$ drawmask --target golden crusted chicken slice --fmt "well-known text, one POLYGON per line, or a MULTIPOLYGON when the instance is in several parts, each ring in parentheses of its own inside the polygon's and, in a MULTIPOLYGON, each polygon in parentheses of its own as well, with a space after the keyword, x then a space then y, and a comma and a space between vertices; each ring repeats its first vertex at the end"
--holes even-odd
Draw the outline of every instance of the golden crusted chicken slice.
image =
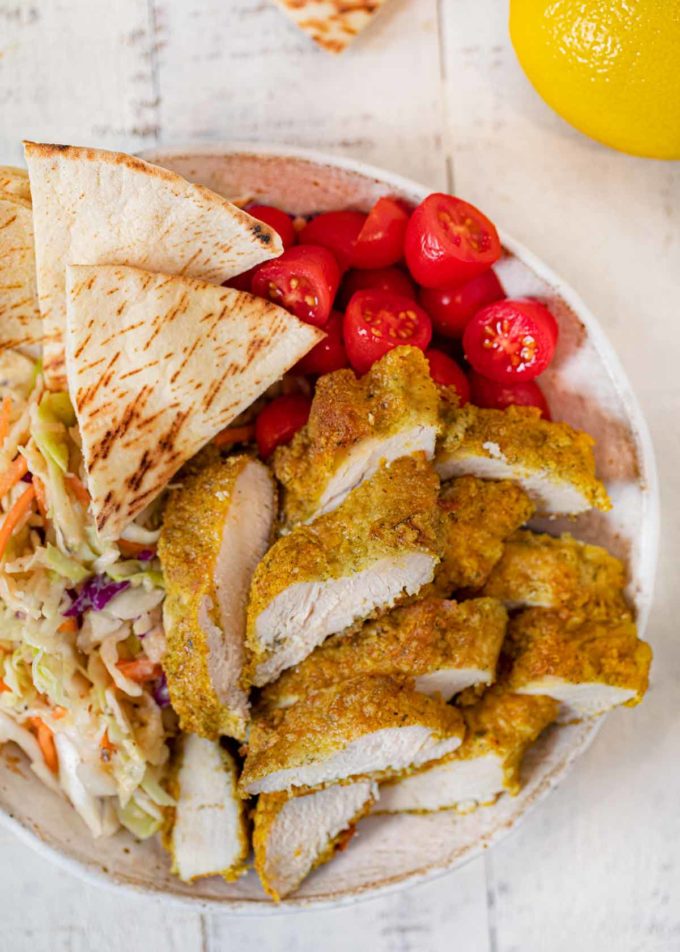
POLYGON ((191 882, 200 877, 218 875, 230 882, 245 873, 245 864, 249 850, 244 801, 238 796, 236 765, 231 755, 216 742, 195 735, 185 734, 180 738, 173 785, 176 802, 172 826, 166 841, 172 856, 172 872, 185 882, 191 882))
POLYGON ((460 409, 449 413, 445 432, 437 451, 436 466, 442 480, 467 474, 486 479, 511 479, 519 483, 534 501, 540 513, 575 514, 594 508, 608 510, 611 506, 605 488, 596 477, 592 437, 561 422, 551 422, 541 418, 540 411, 532 407, 511 406, 504 410, 482 409, 467 405, 460 409))
POLYGON ((259 687, 275 679, 283 670, 300 662, 329 636, 392 607, 399 600, 413 595, 432 580, 439 557, 438 479, 432 467, 421 455, 403 458, 381 468, 374 477, 354 490, 339 508, 318 518, 312 525, 297 527, 274 544, 255 570, 248 609, 249 680, 259 687))
POLYGON ((394 777, 408 769, 445 756, 460 745, 464 732, 463 721, 459 711, 437 699, 429 698, 414 691, 413 683, 381 675, 356 677, 316 692, 278 716, 273 727, 252 733, 240 785, 245 795, 316 787, 353 779, 394 777))
POLYGON ((283 792, 263 794, 259 797, 254 814, 253 844, 256 868, 263 887, 274 900, 278 901, 296 890, 303 880, 317 867, 330 860, 338 849, 344 849, 355 830, 357 822, 369 812, 377 797, 378 785, 372 780, 361 780, 351 784, 338 784, 319 790, 291 796, 283 792))
POLYGON ((398 347, 386 354, 362 377, 357 379, 352 371, 343 369, 323 376, 318 382, 308 423, 294 438, 290 445, 278 448, 274 457, 275 474, 284 486, 283 506, 286 522, 290 525, 308 521, 339 506, 351 490, 376 473, 382 461, 389 461, 421 451, 432 459, 439 426, 439 397, 423 352, 416 348, 398 347))
POLYGON ((329 639, 295 668, 283 673, 278 680, 264 689, 261 698, 266 707, 286 707, 296 703, 312 692, 359 674, 381 674, 414 677, 416 690, 431 696, 439 695, 446 701, 459 692, 474 685, 489 684, 495 679, 496 667, 507 625, 507 613, 499 601, 486 597, 458 603, 437 598, 428 598, 414 604, 398 608, 378 620, 365 623, 357 632, 329 639))
POLYGON ((534 514, 534 505, 520 486, 510 481, 485 481, 472 476, 465 476, 453 480, 443 486, 440 496, 440 508, 444 514, 443 543, 443 556, 435 575, 435 588, 447 596, 457 589, 468 588, 479 588, 485 581, 495 564, 502 558, 504 541, 534 514))
POLYGON ((505 646, 512 664, 508 681, 509 688, 516 693, 551 696, 561 703, 559 722, 566 722, 601 714, 618 705, 634 706, 640 702, 648 686, 648 675, 652 654, 650 646, 637 638, 636 626, 627 612, 594 618, 587 608, 583 611, 569 613, 536 608, 525 610, 511 621, 505 646))
POLYGON ((183 728, 214 739, 223 733, 243 740, 248 712, 247 696, 240 684, 243 669, 247 598, 253 571, 269 545, 276 512, 276 489, 268 467, 245 454, 213 461, 185 478, 181 487, 171 492, 165 511, 159 549, 167 590, 164 608, 167 649, 163 660, 171 698, 183 728))
POLYGON ((515 796, 521 789, 520 774, 521 763, 525 752, 543 730, 555 720, 558 710, 558 703, 550 697, 528 697, 510 693, 504 685, 498 685, 488 690, 476 704, 462 709, 467 729, 465 740, 459 749, 440 762, 416 772, 395 783, 382 786, 376 812, 433 811, 452 808, 465 814, 478 806, 492 804, 504 790, 515 796))
POLYGON ((493 569, 482 590, 482 594, 500 599, 510 609, 530 607, 559 608, 565 606, 577 607, 585 605, 606 607, 611 604, 626 607, 622 595, 626 580, 625 569, 621 561, 601 547, 580 542, 567 533, 558 538, 525 530, 521 530, 512 535, 505 544, 502 557, 493 569))

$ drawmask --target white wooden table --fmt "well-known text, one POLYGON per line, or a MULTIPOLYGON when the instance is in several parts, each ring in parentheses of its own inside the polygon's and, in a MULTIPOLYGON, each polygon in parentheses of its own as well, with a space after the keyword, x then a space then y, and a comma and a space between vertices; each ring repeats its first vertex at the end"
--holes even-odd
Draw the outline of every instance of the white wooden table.
POLYGON ((251 140, 305 145, 361 158, 457 193, 482 206, 502 227, 532 248, 577 288, 601 320, 622 357, 650 421, 660 462, 664 510, 658 593, 648 635, 656 651, 652 691, 641 709, 615 713, 568 780, 508 840, 462 870, 403 893, 345 909, 263 920, 207 915, 89 886, 42 862, 9 834, 0 833, 0 948, 20 952, 259 950, 263 952, 364 952, 568 952, 669 952, 680 949, 680 591, 676 578, 680 552, 680 346, 680 166, 615 155, 571 131, 539 100, 518 68, 507 35, 507 4, 498 0, 392 0, 386 11, 350 52, 337 59, 317 50, 266 0, 0 0, 0 163, 18 161, 21 137, 128 149, 205 140, 251 140))

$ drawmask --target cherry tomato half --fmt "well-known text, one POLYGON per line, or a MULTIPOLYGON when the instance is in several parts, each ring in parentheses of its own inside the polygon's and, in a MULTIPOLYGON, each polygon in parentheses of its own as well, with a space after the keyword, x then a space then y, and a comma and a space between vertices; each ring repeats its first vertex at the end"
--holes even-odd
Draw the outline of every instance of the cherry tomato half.
POLYGON ((279 257, 265 262, 257 267, 252 282, 252 290, 254 294, 268 299, 284 307, 305 322, 318 326, 324 326, 329 317, 340 278, 338 266, 333 256, 326 248, 310 245, 290 247, 279 257))
POLYGON ((396 200, 388 197, 381 197, 372 208, 356 240, 352 264, 358 268, 383 268, 395 264, 403 257, 404 241, 409 215, 404 206, 396 200))
POLYGON ((245 291, 251 294, 252 288, 252 279, 256 270, 256 266, 242 273, 231 278, 224 282, 224 286, 241 291, 245 291))
POLYGON ((430 288, 454 287, 464 283, 486 270, 501 256, 501 246, 495 227, 485 215, 472 205, 450 195, 436 193, 427 197, 413 212, 407 227, 405 239, 405 255, 410 272, 418 284, 430 288))
POLYGON ((303 374, 320 375, 332 372, 349 366, 349 362, 342 337, 342 325, 343 315, 334 310, 324 328, 326 338, 313 347, 297 364, 295 370, 303 374))
POLYGON ((487 379, 473 370, 470 375, 470 381, 472 401, 476 406, 493 409, 504 409, 509 406, 513 405, 537 407, 545 419, 550 420, 551 416, 548 403, 538 384, 532 380, 523 381, 515 384, 501 383, 487 379))
POLYGON ((273 206, 255 204, 247 208, 247 212, 254 217, 275 229, 281 238, 285 250, 295 243, 296 235, 292 217, 283 211, 273 206))
POLYGON ((362 212, 347 210, 329 212, 318 215, 306 224, 298 234, 298 240, 300 244, 311 244, 323 246, 332 252, 338 264, 343 271, 351 266, 357 238, 368 217, 362 212))
POLYGON ((468 403, 470 398, 470 386, 466 375, 460 366, 450 357, 442 351, 435 349, 426 350, 425 356, 428 360, 430 369, 430 375, 437 385, 444 387, 453 387, 457 392, 461 405, 468 403))
POLYGON ((305 425, 309 417, 311 406, 311 398, 298 392, 277 397, 270 403, 265 406, 256 419, 255 428, 255 435, 260 456, 265 459, 269 457, 276 447, 290 442, 296 432, 305 425))
POLYGON ((387 291, 372 289, 355 292, 348 305, 343 322, 343 331, 348 358, 353 369, 360 374, 365 373, 376 360, 395 347, 405 345, 426 349, 431 339, 432 327, 428 315, 410 298, 387 291))
POLYGON ((491 380, 513 383, 534 379, 549 366, 555 351, 558 335, 557 322, 549 310, 537 301, 525 299, 499 301, 483 308, 468 323, 463 334, 463 344, 466 357, 474 369, 491 380))
POLYGON ((462 337, 465 326, 475 313, 482 308, 505 297, 504 291, 494 271, 490 269, 455 289, 420 289, 419 302, 430 315, 435 331, 443 336, 457 338, 462 337))
POLYGON ((403 271, 395 267, 374 269, 350 270, 344 278, 339 292, 338 301, 341 306, 346 306, 353 294, 357 291, 372 288, 390 291, 414 299, 416 295, 415 286, 409 276, 403 271))

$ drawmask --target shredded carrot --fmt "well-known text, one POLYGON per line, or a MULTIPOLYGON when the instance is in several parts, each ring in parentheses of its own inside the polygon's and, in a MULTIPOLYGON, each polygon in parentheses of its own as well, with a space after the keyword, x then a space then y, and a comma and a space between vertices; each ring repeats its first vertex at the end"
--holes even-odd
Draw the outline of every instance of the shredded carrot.
POLYGON ((73 474, 69 474, 65 477, 65 481, 76 498, 86 510, 89 506, 90 502, 90 496, 87 490, 79 478, 73 474))
POLYGON ((64 717, 68 713, 67 709, 59 705, 55 705, 52 709, 51 715, 54 720, 58 720, 64 717))
POLYGON ((118 749, 115 744, 111 742, 108 732, 108 729, 105 730, 100 741, 100 748, 104 751, 114 751, 118 749))
POLYGON ((12 406, 12 402, 10 396, 5 396, 0 407, 0 446, 4 442, 9 432, 10 418, 12 406))
POLYGON ((27 473, 28 469, 27 461, 22 455, 18 455, 5 471, 0 476, 0 496, 3 496, 11 490, 22 478, 27 473))
POLYGON ((57 630, 59 633, 72 634, 77 633, 78 629, 78 623, 76 617, 68 617, 61 623, 57 630))
POLYGON ((254 426, 248 425, 249 426, 231 427, 227 427, 217 434, 213 441, 216 446, 220 448, 241 442, 247 442, 253 439, 255 432, 254 426))
POLYGON ((34 475, 33 478, 33 484, 35 488, 35 497, 39 512, 43 519, 47 519, 47 504, 44 485, 41 479, 34 475))
POLYGON ((21 520, 29 511, 35 496, 35 489, 32 483, 27 488, 8 511, 0 528, 0 561, 4 556, 7 546, 14 531, 21 520))
POLYGON ((4 680, 0 677, 0 693, 11 690, 4 680))
POLYGON ((52 731, 47 724, 38 717, 31 717, 28 722, 32 731, 35 735, 47 766, 55 775, 58 771, 58 759, 52 731))
POLYGON ((117 544, 121 554, 128 558, 133 558, 143 552, 155 551, 155 547, 151 545, 133 542, 123 539, 119 539, 117 544))
POLYGON ((124 676, 137 683, 143 683, 154 680, 160 677, 162 673, 162 669, 160 664, 152 662, 146 658, 140 658, 127 661, 123 660, 117 662, 116 666, 124 676))

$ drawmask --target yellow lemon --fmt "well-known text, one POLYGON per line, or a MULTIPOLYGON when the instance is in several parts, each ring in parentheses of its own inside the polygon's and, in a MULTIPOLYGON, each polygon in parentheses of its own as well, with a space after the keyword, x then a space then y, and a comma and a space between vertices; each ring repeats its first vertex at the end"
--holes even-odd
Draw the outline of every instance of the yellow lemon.
POLYGON ((510 32, 513 45, 525 73, 541 97, 566 120, 582 132, 616 149, 637 155, 665 159, 680 159, 680 0, 510 0, 510 32))

